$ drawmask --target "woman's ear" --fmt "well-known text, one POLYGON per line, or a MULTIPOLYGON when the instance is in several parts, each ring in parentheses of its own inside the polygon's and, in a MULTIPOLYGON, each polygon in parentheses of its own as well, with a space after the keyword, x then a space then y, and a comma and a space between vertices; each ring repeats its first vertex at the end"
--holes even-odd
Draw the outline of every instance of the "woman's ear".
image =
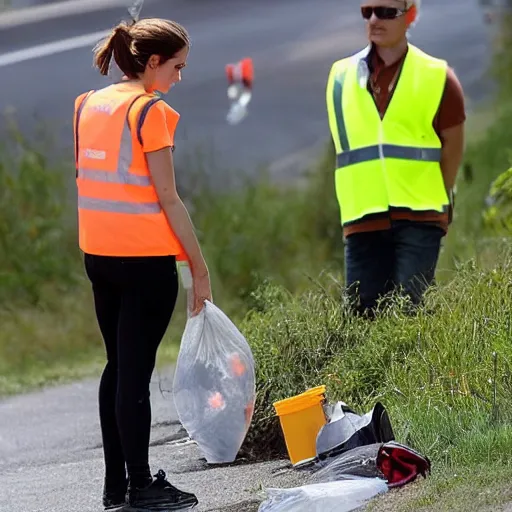
POLYGON ((154 70, 155 69, 159 66, 160 62, 160 57, 157 55, 151 55, 148 61, 148 66, 149 68, 154 70))

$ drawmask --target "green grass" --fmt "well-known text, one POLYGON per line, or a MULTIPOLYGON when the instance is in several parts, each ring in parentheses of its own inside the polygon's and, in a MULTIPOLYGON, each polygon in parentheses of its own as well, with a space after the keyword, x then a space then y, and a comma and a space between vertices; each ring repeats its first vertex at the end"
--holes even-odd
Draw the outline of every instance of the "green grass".
POLYGON ((369 510, 388 511, 436 511, 499 510, 488 507, 512 501, 510 454, 512 450, 512 359, 512 260, 509 246, 500 263, 490 268, 482 268, 471 262, 457 269, 452 280, 430 291, 425 306, 411 318, 398 298, 372 323, 348 314, 338 276, 324 276, 304 294, 292 295, 279 286, 265 286, 256 294, 262 307, 247 316, 241 327, 252 347, 257 361, 257 401, 254 420, 243 448, 244 454, 260 459, 287 456, 281 430, 272 403, 325 383, 329 401, 342 400, 363 414, 379 400, 386 407, 397 439, 429 457, 433 464, 433 475, 427 479, 376 501, 369 510))
POLYGON ((501 443, 493 443, 481 437, 494 429, 498 432, 512 418, 512 385, 510 359, 512 351, 512 261, 507 253, 500 264, 486 271, 470 263, 458 269, 452 282, 430 291, 426 304, 414 318, 408 315, 398 299, 374 323, 354 317, 347 311, 339 276, 325 276, 309 290, 299 295, 291 295, 279 286, 265 287, 257 294, 264 307, 250 313, 241 326, 253 349, 257 362, 258 398, 253 428, 247 442, 258 450, 285 453, 280 430, 272 405, 274 401, 289 397, 315 386, 326 384, 330 400, 343 400, 365 413, 378 399, 388 408, 398 438, 443 463, 498 461, 508 456, 501 443), (497 372, 494 371, 494 353, 497 358, 497 372))
POLYGON ((69 286, 76 284, 77 270, 77 252, 73 223, 67 219, 69 209, 63 200, 65 196, 64 169, 50 168, 43 153, 29 147, 22 141, 13 140, 13 146, 9 152, 4 148, 0 160, 0 303, 4 304, 19 301, 34 305, 45 301, 44 293, 46 289, 42 285, 50 283, 61 292, 66 292, 69 286))
MULTIPOLYGON (((45 301, 36 306, 18 304, 14 307, 4 307, 0 313, 0 396, 15 394, 35 389, 45 385, 62 383, 99 375, 105 363, 104 349, 94 314, 92 295, 85 278, 80 278, 75 288, 67 293, 60 294, 50 286, 45 287, 45 301)), ((167 365, 176 359, 180 339, 185 322, 185 315, 179 307, 162 343, 159 354, 158 367, 167 365)), ((181 305, 184 299, 180 298, 181 305)))
MULTIPOLYGON (((70 166, 63 162, 62 169, 53 167, 38 148, 28 147, 22 138, 17 137, 0 154, 0 312, 3 317, 0 339, 0 395, 21 391, 35 386, 97 374, 103 360, 103 350, 93 314, 92 299, 77 246, 74 206, 68 200, 73 182, 63 178, 70 166)), ((262 171, 257 181, 236 182, 219 192, 198 170, 197 180, 184 190, 211 271, 215 300, 236 322, 241 321, 248 310, 262 308, 253 292, 266 283, 281 285, 293 293, 305 292, 311 286, 311 279, 322 273, 340 271, 343 266, 343 246, 337 205, 332 180, 333 151, 331 144, 300 186, 285 188, 275 185, 262 171)), ((502 116, 474 141, 467 158, 474 166, 474 180, 460 179, 455 221, 445 242, 438 275, 442 282, 449 280, 457 263, 475 255, 481 260, 493 262, 488 247, 496 248, 496 243, 482 245, 481 207, 493 178, 503 171, 507 162, 506 131, 512 120, 511 111, 503 111, 502 116)), ((185 319, 184 302, 180 302, 158 359, 159 366, 167 364, 175 357, 185 319)))

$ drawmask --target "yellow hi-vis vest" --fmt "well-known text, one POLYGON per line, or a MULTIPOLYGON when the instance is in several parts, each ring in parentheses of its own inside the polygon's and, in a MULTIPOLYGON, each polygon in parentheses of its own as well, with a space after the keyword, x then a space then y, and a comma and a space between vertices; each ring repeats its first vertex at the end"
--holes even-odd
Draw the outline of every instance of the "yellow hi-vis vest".
POLYGON ((326 95, 329 124, 337 155, 335 177, 336 194, 340 206, 342 226, 346 226, 356 222, 368 215, 381 214, 394 208, 442 212, 447 211, 449 200, 444 184, 440 166, 441 154, 441 142, 433 127, 433 121, 441 101, 446 80, 447 62, 428 55, 410 43, 394 93, 382 121, 371 93, 367 89, 367 76, 362 78, 360 54, 337 61, 332 66, 327 85, 326 95))

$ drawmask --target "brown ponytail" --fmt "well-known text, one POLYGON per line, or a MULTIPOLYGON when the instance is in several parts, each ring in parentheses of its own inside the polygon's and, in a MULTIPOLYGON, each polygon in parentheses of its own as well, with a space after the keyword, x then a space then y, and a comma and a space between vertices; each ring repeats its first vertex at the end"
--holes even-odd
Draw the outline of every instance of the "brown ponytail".
POLYGON ((107 75, 112 57, 125 75, 129 78, 137 78, 139 74, 144 72, 148 61, 151 55, 159 55, 161 64, 171 58, 183 48, 190 45, 190 40, 187 31, 178 23, 167 20, 154 18, 156 19, 143 19, 132 25, 123 22, 116 26, 108 37, 97 45, 94 50, 94 64, 99 70, 102 75, 107 75))

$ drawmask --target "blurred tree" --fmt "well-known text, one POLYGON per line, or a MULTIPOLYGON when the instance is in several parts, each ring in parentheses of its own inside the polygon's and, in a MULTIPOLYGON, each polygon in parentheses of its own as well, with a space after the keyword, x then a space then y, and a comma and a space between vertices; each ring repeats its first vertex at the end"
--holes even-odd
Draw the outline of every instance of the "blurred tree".
POLYGON ((497 32, 495 53, 492 66, 492 73, 496 81, 498 89, 498 101, 511 100, 512 90, 512 6, 502 6, 500 10, 500 16, 498 17, 499 29, 497 32))
MULTIPOLYGON (((497 101, 501 103, 505 102, 509 104, 512 99, 512 0, 502 0, 498 6, 499 12, 498 20, 499 28, 497 32, 496 45, 492 66, 492 73, 496 83, 498 96, 497 101)), ((494 233, 504 236, 512 235, 512 153, 509 159, 510 168, 502 173, 491 185, 487 201, 487 206, 483 213, 484 225, 494 233)))
POLYGON ((497 178, 492 184, 489 195, 487 199, 487 207, 484 213, 484 222, 487 228, 495 234, 506 236, 512 234, 512 167, 497 178))

